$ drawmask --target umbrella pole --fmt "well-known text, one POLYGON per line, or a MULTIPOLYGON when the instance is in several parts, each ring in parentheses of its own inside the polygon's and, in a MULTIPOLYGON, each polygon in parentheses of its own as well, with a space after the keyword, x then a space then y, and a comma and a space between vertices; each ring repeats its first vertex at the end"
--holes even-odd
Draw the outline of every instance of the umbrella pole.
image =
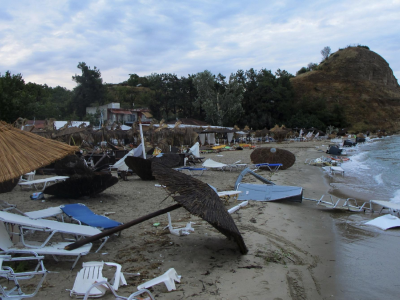
POLYGON ((145 144, 143 135, 143 131, 141 122, 139 123, 140 133, 142 143, 140 144, 142 144, 143 158, 146 159, 145 144))
POLYGON ((151 213, 147 215, 131 221, 129 222, 113 228, 102 232, 96 235, 91 236, 68 245, 63 249, 67 250, 73 250, 78 248, 84 245, 100 239, 128 228, 132 226, 143 222, 157 216, 161 215, 179 208, 182 207, 180 204, 175 204, 164 209, 151 213))

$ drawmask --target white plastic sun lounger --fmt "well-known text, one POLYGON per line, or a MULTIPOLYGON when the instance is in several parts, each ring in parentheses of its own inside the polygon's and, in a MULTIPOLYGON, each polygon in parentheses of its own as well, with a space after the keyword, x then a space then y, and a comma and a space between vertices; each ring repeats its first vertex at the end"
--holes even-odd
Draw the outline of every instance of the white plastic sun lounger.
POLYGON ((389 214, 387 214, 382 216, 381 216, 374 219, 365 223, 365 225, 369 225, 377 227, 383 230, 386 230, 390 228, 396 227, 400 227, 400 218, 397 217, 389 214))
POLYGON ((40 179, 29 181, 19 182, 18 184, 21 188, 22 189, 24 187, 30 187, 28 188, 34 187, 38 190, 40 186, 42 191, 46 188, 47 185, 51 183, 55 183, 60 181, 64 181, 70 177, 66 176, 53 176, 55 177, 43 178, 45 179, 40 179))
MULTIPOLYGON (((0 221, 1 221, 19 226, 19 233, 21 242, 24 246, 34 248, 41 247, 45 247, 56 234, 68 234, 74 236, 75 239, 84 236, 92 236, 101 233, 101 230, 94 227, 84 225, 80 225, 71 223, 67 223, 44 219, 32 219, 26 216, 23 216, 6 212, 0 211, 0 221), (45 241, 41 243, 33 242, 29 241, 29 244, 25 242, 25 237, 24 233, 28 230, 47 232, 50 234, 45 241)), ((97 252, 102 248, 109 237, 105 237, 102 243, 96 251, 97 252)))
POLYGON ((10 238, 10 234, 7 230, 5 224, 0 220, 0 248, 4 251, 11 253, 18 253, 22 251, 33 251, 40 255, 52 255, 55 260, 58 261, 57 256, 75 256, 76 258, 71 268, 73 269, 80 257, 84 255, 88 254, 92 246, 91 243, 70 251, 63 249, 71 242, 60 242, 52 243, 49 245, 44 246, 40 243, 36 243, 36 248, 33 241, 29 246, 22 245, 19 243, 15 245, 10 238))
POLYGON ((34 297, 39 290, 48 272, 45 268, 43 262, 43 256, 38 256, 38 254, 34 252, 22 251, 14 252, 20 256, 17 257, 13 257, 10 252, 4 252, 0 253, 0 277, 6 278, 8 282, 4 283, 4 285, 0 285, 0 293, 1 299, 14 299, 16 300, 26 298, 34 297), (25 270, 17 272, 12 269, 13 265, 3 265, 3 262, 25 262, 27 261, 32 261, 36 262, 36 268, 29 270, 25 270), (20 283, 21 280, 28 280, 36 276, 37 277, 41 276, 41 278, 36 284, 36 288, 32 293, 28 294, 22 291, 22 287, 20 283), (10 288, 7 283, 13 283, 14 287, 10 288))
POLYGON ((209 169, 224 170, 224 168, 228 167, 228 165, 223 163, 217 162, 209 158, 202 164, 202 166, 209 169))
POLYGON ((331 166, 330 169, 330 173, 333 174, 338 173, 342 175, 343 176, 344 176, 344 172, 345 172, 343 168, 339 167, 331 166))
POLYGON ((382 209, 388 209, 390 214, 398 214, 400 217, 400 203, 390 202, 391 201, 377 200, 370 200, 370 203, 378 205, 382 207, 379 213, 380 213, 384 210, 382 209))

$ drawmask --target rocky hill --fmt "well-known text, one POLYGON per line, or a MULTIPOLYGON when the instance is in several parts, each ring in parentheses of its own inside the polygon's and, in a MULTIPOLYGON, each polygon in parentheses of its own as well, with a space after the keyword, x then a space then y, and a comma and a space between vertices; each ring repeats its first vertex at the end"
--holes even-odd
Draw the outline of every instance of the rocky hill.
POLYGON ((400 131, 400 87, 388 63, 378 54, 363 47, 348 47, 332 54, 318 66, 316 70, 301 74, 291 79, 292 84, 295 90, 296 97, 298 100, 304 97, 311 99, 325 99, 329 107, 336 103, 345 109, 346 118, 352 129, 356 131, 377 130, 400 131))

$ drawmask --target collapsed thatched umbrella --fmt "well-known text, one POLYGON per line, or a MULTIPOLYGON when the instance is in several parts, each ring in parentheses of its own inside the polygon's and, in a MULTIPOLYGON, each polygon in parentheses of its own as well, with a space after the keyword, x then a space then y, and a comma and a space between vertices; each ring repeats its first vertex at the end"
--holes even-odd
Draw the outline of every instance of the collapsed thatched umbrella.
POLYGON ((98 194, 102 192, 108 188, 114 185, 118 182, 118 178, 109 174, 96 174, 92 175, 73 175, 65 181, 60 182, 47 187, 43 192, 45 194, 53 195, 60 198, 71 198, 75 199, 86 196, 93 197, 98 194))
POLYGON ((200 217, 209 223, 228 238, 233 238, 238 245, 242 254, 244 254, 248 251, 242 237, 231 216, 227 211, 223 203, 215 191, 206 183, 177 171, 169 169, 159 163, 153 162, 152 170, 154 175, 161 185, 165 185, 168 191, 172 193, 172 198, 192 214, 200 217))
POLYGON ((47 139, 32 133, 20 130, 0 120, 0 163, 2 167, 0 169, 0 182, 18 178, 22 175, 31 171, 47 165, 70 154, 74 154, 75 152, 79 151, 79 147, 75 147, 53 140, 47 139))
POLYGON ((265 163, 275 164, 278 163, 282 164, 279 170, 284 170, 289 168, 295 163, 296 159, 294 154, 287 150, 276 148, 264 147, 255 149, 250 156, 252 163, 256 164, 265 163))
POLYGON ((152 162, 150 159, 145 159, 140 157, 128 156, 125 160, 125 164, 135 173, 143 180, 155 180, 155 178, 152 174, 151 166, 152 162))
POLYGON ((183 207, 193 214, 201 217, 222 233, 229 238, 233 238, 238 245, 241 253, 246 254, 248 250, 239 231, 230 215, 216 193, 210 186, 203 182, 185 174, 170 169, 159 163, 155 162, 152 165, 153 172, 160 184, 165 185, 170 192, 174 193, 173 198, 179 203, 147 215, 96 235, 80 240, 65 247, 66 250, 72 250, 86 244, 110 235, 170 211, 183 207))

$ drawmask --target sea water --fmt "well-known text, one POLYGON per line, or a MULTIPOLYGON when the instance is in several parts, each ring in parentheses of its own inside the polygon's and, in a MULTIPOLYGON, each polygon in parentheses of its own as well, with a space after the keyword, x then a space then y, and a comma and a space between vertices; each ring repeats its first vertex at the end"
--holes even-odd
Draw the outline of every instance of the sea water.
POLYGON ((390 201, 400 203, 400 136, 389 136, 389 137, 369 139, 364 143, 360 143, 353 147, 347 149, 349 161, 342 163, 341 167, 345 170, 345 178, 342 179, 340 184, 348 189, 366 194, 371 195, 371 199, 377 199, 390 201))
MULTIPOLYGON (((335 245, 336 255, 336 277, 337 291, 332 299, 357 299, 368 300, 383 299, 391 300, 399 299, 398 280, 400 276, 400 269, 397 264, 400 245, 400 229, 393 229, 384 231, 372 226, 365 225, 366 222, 380 216, 376 213, 351 213, 344 212, 337 214, 331 214, 335 221, 334 231, 337 241, 335 245)), ((382 138, 370 139, 366 142, 347 149, 349 161, 342 163, 341 167, 345 170, 345 177, 334 175, 333 177, 338 178, 339 188, 344 187, 353 191, 355 195, 361 194, 366 195, 369 200, 374 199, 385 200, 400 203, 400 136, 391 136, 382 138)))

